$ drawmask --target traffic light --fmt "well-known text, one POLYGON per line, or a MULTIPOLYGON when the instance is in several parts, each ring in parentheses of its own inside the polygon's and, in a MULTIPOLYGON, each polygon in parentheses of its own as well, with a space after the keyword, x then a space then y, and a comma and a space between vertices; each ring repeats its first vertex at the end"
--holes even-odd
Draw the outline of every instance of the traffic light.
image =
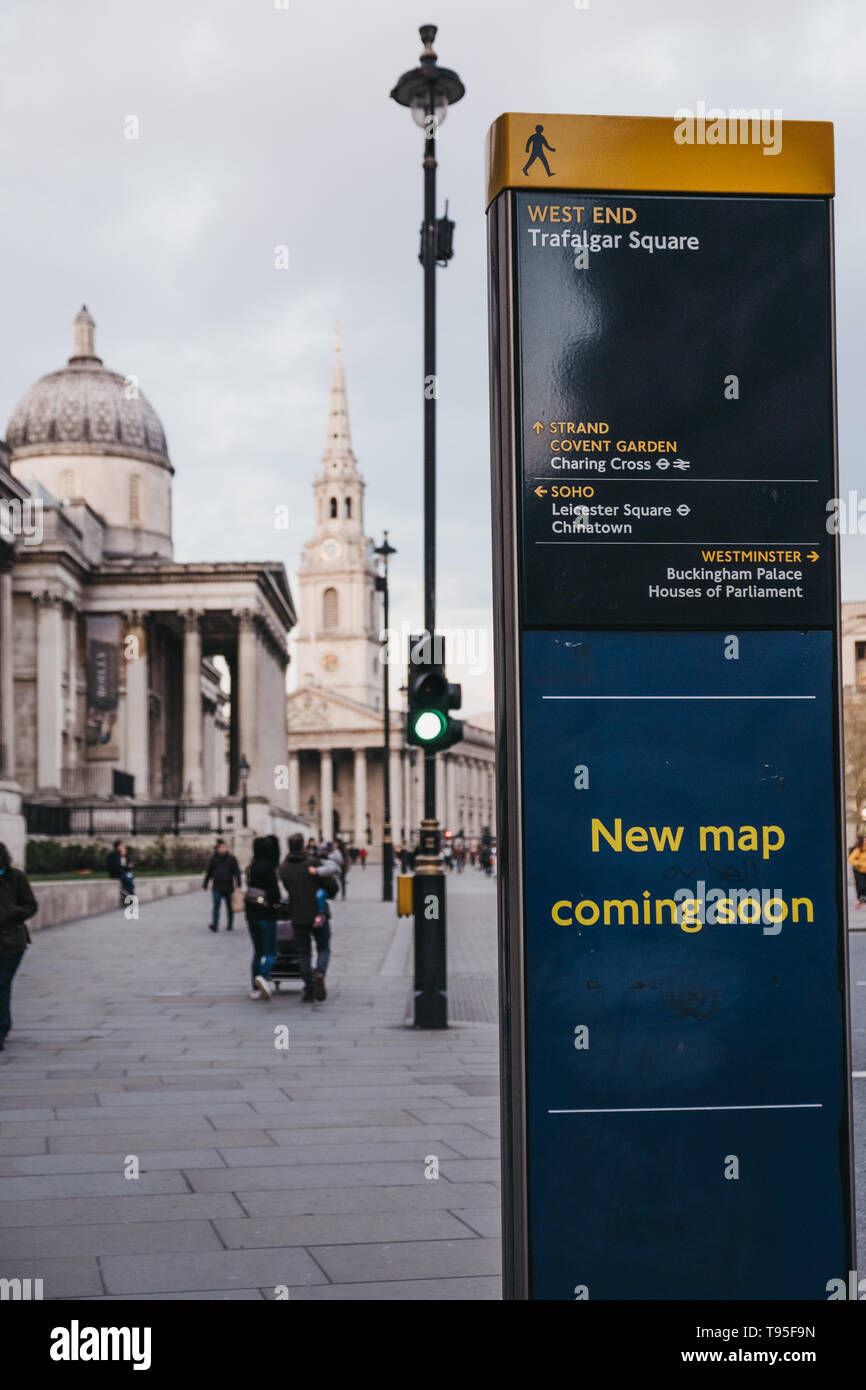
POLYGON ((463 722, 451 717, 450 711, 460 707, 462 700, 461 686, 448 682, 445 672, 443 638, 436 638, 437 651, 433 651, 429 633, 410 637, 409 652, 409 669, 407 685, 408 711, 406 737, 408 744, 435 751, 447 748, 463 739, 463 722), (433 660, 436 655, 441 656, 442 660, 433 660))

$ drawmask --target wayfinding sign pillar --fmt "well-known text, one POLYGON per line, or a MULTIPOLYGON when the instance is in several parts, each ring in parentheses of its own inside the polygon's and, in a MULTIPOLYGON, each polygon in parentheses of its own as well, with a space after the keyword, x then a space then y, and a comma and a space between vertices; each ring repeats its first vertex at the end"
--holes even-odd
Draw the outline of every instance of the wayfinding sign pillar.
POLYGON ((837 491, 832 273, 832 126, 787 121, 769 143, 755 121, 716 121, 714 134, 675 120, 506 114, 490 130, 488 172, 502 1002, 506 1297, 526 1299, 822 1299, 854 1269, 838 648, 838 555, 825 521, 837 491))

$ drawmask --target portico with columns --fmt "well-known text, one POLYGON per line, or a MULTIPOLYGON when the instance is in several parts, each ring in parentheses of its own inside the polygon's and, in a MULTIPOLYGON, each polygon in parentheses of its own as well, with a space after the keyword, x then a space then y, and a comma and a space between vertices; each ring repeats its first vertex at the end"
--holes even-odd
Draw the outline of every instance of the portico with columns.
MULTIPOLYGON (((290 810, 310 818, 313 834, 327 840, 340 836, 351 845, 367 847, 371 863, 380 860, 384 826, 384 734, 382 714, 331 693, 305 688, 289 696, 290 749, 289 754, 290 810)), ((464 741, 437 757, 437 803, 441 828, 468 839, 480 837, 486 827, 495 837, 494 744, 492 733, 467 721, 464 741)), ((395 847, 416 845, 423 809, 423 756, 420 749, 404 745, 405 714, 391 710, 390 792, 392 837, 395 847)))

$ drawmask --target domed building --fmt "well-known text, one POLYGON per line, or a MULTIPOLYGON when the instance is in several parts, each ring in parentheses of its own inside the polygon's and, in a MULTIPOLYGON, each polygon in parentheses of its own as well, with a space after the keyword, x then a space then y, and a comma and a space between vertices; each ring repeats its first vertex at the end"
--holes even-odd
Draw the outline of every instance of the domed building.
POLYGON ((81 495, 99 499, 99 508, 105 527, 105 556, 149 554, 172 557, 171 480, 174 471, 168 453, 164 431, 155 410, 141 392, 135 376, 123 376, 106 368, 95 352, 93 319, 84 305, 74 323, 74 349, 66 366, 41 378, 20 400, 7 427, 6 443, 13 452, 15 476, 38 477, 41 485, 64 504, 81 495))
POLYGON ((44 376, 22 396, 10 419, 0 459, 0 830, 17 786, 21 790, 28 834, 140 835, 221 832, 241 847, 250 834, 305 829, 289 811, 286 765, 285 677, 295 610, 285 569, 281 562, 174 562, 172 539, 172 465, 162 424, 135 377, 109 370, 96 353, 94 319, 84 306, 74 321, 73 352, 65 366, 44 376))

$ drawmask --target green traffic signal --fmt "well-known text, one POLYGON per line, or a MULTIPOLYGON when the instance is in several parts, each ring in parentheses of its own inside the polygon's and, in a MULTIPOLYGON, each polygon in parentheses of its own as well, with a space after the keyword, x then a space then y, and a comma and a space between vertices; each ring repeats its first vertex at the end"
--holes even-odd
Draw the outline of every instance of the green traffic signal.
POLYGON ((445 732, 448 722, 444 714, 437 710, 429 709, 422 711, 415 716, 413 727, 415 736, 423 743, 430 744, 434 742, 445 732))
POLYGON ((444 648, 437 637, 438 653, 426 633, 410 638, 410 658, 407 685, 407 716, 406 735, 408 744, 434 751, 448 748, 463 737, 463 723, 451 717, 450 711, 461 706, 461 686, 448 683, 444 663, 444 648))

